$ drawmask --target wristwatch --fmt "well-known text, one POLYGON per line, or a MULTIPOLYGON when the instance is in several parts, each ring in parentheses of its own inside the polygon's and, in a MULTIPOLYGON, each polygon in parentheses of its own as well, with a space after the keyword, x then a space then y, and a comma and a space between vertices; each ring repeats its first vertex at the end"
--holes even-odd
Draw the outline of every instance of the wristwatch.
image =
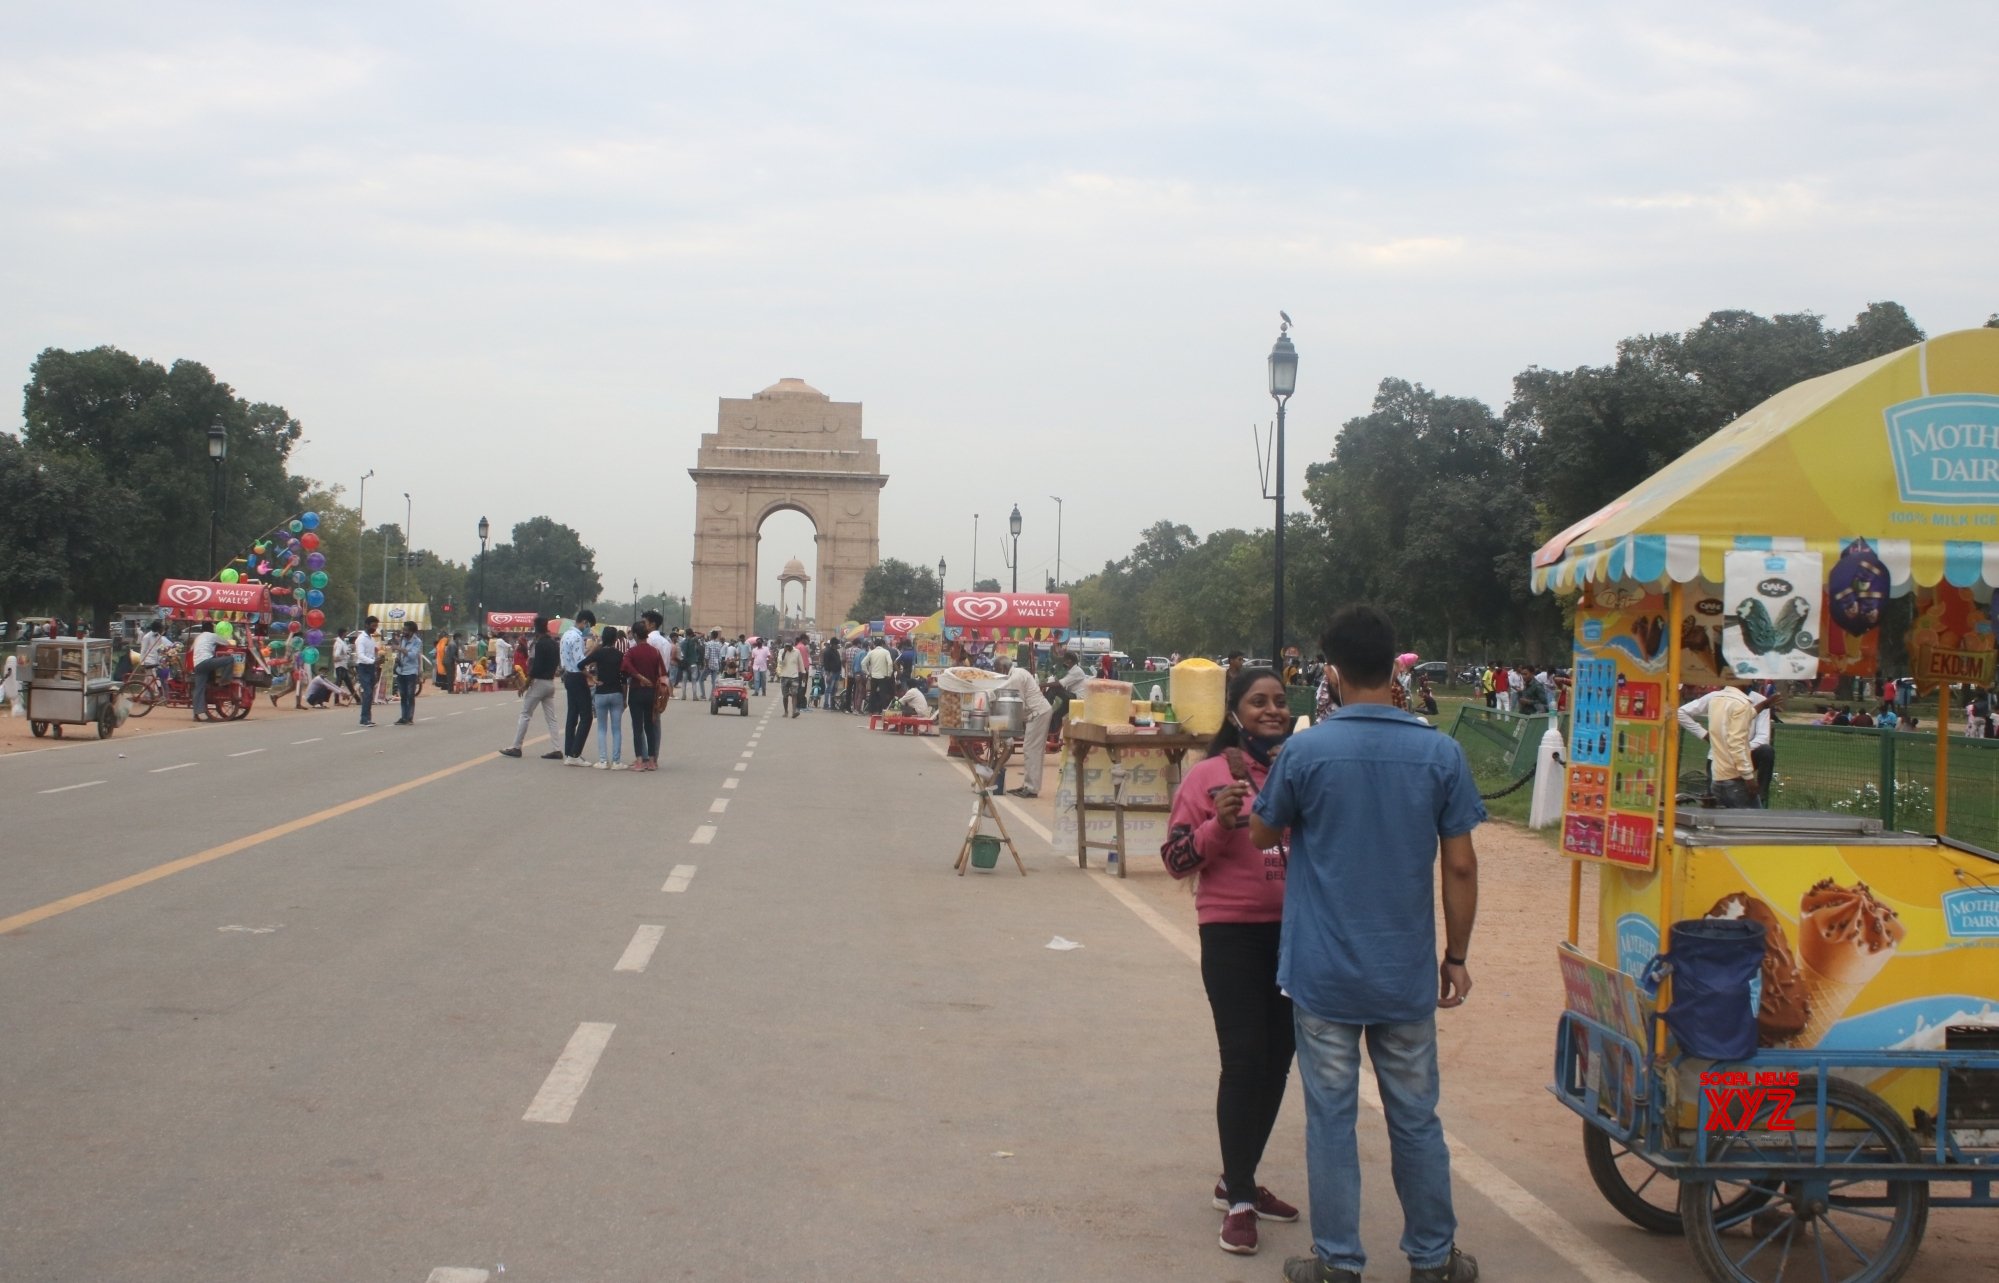
POLYGON ((1447 950, 1444 954, 1444 962, 1449 965, 1462 967, 1466 965, 1466 958, 1451 956, 1447 950))

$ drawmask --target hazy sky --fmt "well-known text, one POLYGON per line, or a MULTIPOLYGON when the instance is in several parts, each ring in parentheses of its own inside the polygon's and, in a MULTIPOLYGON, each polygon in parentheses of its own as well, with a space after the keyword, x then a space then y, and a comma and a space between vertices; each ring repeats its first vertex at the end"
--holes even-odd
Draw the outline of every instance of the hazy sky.
MULTIPOLYGON (((1842 324, 1873 299, 1896 298, 1932 333, 1979 324, 1998 304, 1997 3, 1563 4, 864 3, 30 4, 7 4, 0 67, 0 367, 17 387, 40 348, 111 344, 163 362, 194 357, 249 397, 283 403, 307 425, 298 468, 349 489, 369 467, 368 516, 398 519, 411 492, 416 543, 467 558, 481 513, 501 528, 543 512, 579 528, 616 594, 688 587, 695 449, 717 405, 791 375, 864 407, 886 469, 881 552, 970 575, 973 511, 984 513, 980 573, 1001 574, 998 534, 1014 501, 1025 513, 1023 587, 1055 562, 1055 493, 1065 497, 1064 569, 1094 569, 1162 516, 1206 530, 1264 523, 1248 426, 1271 416, 1263 363, 1282 307, 1296 319, 1302 371, 1290 419, 1291 491, 1386 375, 1501 403, 1520 368, 1604 362, 1622 335, 1689 327, 1712 309, 1815 310, 1842 324)), ((787 555, 811 556, 809 527, 797 518, 767 525, 761 599, 787 555)))

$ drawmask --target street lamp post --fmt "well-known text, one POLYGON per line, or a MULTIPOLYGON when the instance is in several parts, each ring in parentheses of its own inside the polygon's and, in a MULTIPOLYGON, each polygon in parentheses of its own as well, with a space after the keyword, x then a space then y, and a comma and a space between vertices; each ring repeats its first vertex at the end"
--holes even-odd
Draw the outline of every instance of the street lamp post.
POLYGON ((487 517, 481 516, 477 529, 481 544, 477 590, 478 600, 475 607, 477 614, 477 636, 484 637, 486 615, 483 599, 483 589, 490 525, 487 517))
POLYGON ((1058 521, 1055 578, 1055 590, 1059 590, 1063 581, 1061 564, 1063 501, 1062 497, 1050 495, 1058 507, 1058 521))
POLYGON ((940 555, 937 569, 938 591, 938 606, 941 611, 945 604, 945 581, 947 566, 946 559, 940 555))
POLYGON ((639 581, 635 578, 632 584, 633 604, 633 621, 636 622, 639 615, 639 581))
POLYGON ((977 560, 977 552, 979 544, 978 532, 979 528, 979 514, 974 512, 974 538, 972 564, 971 591, 978 591, 977 560))
POLYGON ((1016 503, 1009 517, 1009 528, 1012 539, 1012 557, 1011 561, 1012 579, 1012 592, 1018 594, 1019 572, 1018 544, 1022 526, 1022 516, 1016 503))
POLYGON ((364 566, 365 516, 365 489, 366 481, 375 474, 371 468, 360 480, 357 513, 357 566, 355 582, 356 601, 355 606, 355 631, 361 628, 363 610, 359 585, 364 566))
POLYGON ((1298 356, 1288 334, 1290 320, 1285 315, 1277 340, 1268 357, 1269 391, 1276 403, 1275 444, 1275 498, 1273 625, 1271 663, 1282 671, 1285 602, 1284 595, 1285 572, 1284 553, 1285 419, 1288 400, 1295 390, 1298 356))
POLYGON ((211 522, 208 560, 212 574, 219 572, 218 557, 219 513, 221 501, 221 470, 227 451, 227 432, 223 424, 217 420, 207 431, 207 446, 212 465, 211 502, 211 522))
POLYGON ((404 492, 406 503, 406 521, 403 533, 405 538, 403 562, 404 572, 402 579, 402 595, 405 602, 409 601, 409 580, 410 556, 412 548, 411 535, 413 524, 413 502, 408 492, 404 492))

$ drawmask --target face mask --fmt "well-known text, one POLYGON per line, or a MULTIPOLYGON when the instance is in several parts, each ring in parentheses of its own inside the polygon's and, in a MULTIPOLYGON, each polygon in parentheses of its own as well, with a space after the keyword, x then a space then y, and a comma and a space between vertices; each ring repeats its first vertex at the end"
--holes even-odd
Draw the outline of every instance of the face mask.
POLYGON ((1278 747, 1282 745, 1286 736, 1262 736, 1247 731, 1238 717, 1231 713, 1231 719, 1235 724, 1244 741, 1244 747, 1253 759, 1266 766, 1270 764, 1278 747))

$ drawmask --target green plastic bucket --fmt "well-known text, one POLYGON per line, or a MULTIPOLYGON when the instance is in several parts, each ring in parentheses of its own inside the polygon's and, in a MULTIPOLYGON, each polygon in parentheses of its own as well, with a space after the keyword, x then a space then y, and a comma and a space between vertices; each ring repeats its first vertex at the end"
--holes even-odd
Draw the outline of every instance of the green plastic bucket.
POLYGON ((973 837, 971 841, 971 864, 974 868, 990 870, 996 868, 1001 847, 999 839, 995 836, 980 834, 973 837))

